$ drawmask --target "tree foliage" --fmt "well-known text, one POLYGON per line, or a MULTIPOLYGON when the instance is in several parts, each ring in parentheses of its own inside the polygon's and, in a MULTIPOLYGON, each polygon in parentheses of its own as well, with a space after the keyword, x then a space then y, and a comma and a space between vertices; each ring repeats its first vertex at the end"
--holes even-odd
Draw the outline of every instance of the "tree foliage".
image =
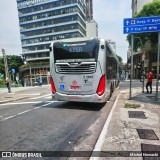
MULTIPOLYGON (((142 10, 137 14, 134 17, 134 18, 143 17, 155 16, 159 16, 160 14, 160 1, 158 0, 153 2, 152 2, 145 5, 144 6, 142 10)), ((142 41, 142 45, 139 38, 134 38, 134 46, 133 50, 136 51, 137 51, 137 48, 141 48, 143 44, 143 47, 145 43, 148 39, 149 41, 150 39, 151 43, 157 43, 158 41, 158 34, 157 32, 154 32, 150 33, 140 33, 134 34, 134 37, 140 37, 142 41)), ((131 35, 130 33, 127 37, 127 39, 130 45, 131 45, 131 35)))
POLYGON ((119 62, 122 62, 123 61, 122 57, 121 57, 118 55, 116 55, 118 59, 119 62))
MULTIPOLYGON (((18 69, 22 64, 23 66, 23 60, 22 62, 21 56, 11 55, 7 55, 7 59, 9 71, 13 68, 15 69, 16 73, 20 71, 18 69)), ((0 73, 4 74, 5 73, 4 58, 2 57, 0 57, 0 73)))

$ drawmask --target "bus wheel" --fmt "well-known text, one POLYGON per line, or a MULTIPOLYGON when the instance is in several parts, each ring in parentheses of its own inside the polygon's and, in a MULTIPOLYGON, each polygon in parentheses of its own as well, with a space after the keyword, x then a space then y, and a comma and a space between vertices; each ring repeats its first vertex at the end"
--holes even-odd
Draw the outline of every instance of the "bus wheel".
POLYGON ((112 96, 113 90, 112 84, 111 83, 110 92, 110 98, 112 96))

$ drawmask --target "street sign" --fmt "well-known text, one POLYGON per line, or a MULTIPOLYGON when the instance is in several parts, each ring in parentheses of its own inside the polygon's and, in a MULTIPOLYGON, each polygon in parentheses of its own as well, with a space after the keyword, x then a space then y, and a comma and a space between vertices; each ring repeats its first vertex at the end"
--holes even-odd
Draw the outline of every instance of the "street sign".
POLYGON ((124 27, 132 26, 147 25, 151 25, 160 24, 160 16, 153 16, 151 17, 146 17, 132 18, 125 18, 124 21, 124 27))
POLYGON ((124 25, 123 32, 124 34, 135 33, 151 32, 159 32, 160 30, 160 16, 152 16, 154 17, 149 17, 133 18, 125 18, 124 21, 124 25))
POLYGON ((135 33, 152 32, 159 32, 160 30, 160 24, 155 24, 157 25, 145 25, 137 26, 133 25, 133 26, 124 27, 124 32, 123 30, 124 34, 135 33))

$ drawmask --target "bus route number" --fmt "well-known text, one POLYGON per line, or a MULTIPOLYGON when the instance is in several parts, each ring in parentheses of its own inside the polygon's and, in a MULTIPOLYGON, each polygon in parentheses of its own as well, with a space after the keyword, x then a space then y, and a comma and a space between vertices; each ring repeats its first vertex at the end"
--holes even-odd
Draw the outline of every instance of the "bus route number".
POLYGON ((69 51, 73 53, 83 52, 82 51, 82 47, 76 46, 72 47, 70 47, 69 51))

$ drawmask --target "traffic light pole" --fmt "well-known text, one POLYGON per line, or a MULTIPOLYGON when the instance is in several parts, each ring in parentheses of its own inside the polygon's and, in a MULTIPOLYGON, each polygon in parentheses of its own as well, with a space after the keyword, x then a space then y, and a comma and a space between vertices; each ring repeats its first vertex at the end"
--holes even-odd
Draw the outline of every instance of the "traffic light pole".
POLYGON ((144 61, 142 61, 142 73, 143 77, 142 88, 142 93, 144 93, 144 75, 145 77, 144 72, 144 61))
POLYGON ((131 91, 132 87, 132 83, 133 71, 133 51, 134 41, 134 37, 132 33, 131 36, 131 67, 130 80, 130 89, 129 98, 131 101, 132 93, 131 91))
POLYGON ((156 86, 156 91, 155 100, 158 101, 158 89, 159 81, 158 83, 159 79, 159 72, 160 58, 160 32, 158 32, 158 46, 157 59, 157 73, 156 86))

